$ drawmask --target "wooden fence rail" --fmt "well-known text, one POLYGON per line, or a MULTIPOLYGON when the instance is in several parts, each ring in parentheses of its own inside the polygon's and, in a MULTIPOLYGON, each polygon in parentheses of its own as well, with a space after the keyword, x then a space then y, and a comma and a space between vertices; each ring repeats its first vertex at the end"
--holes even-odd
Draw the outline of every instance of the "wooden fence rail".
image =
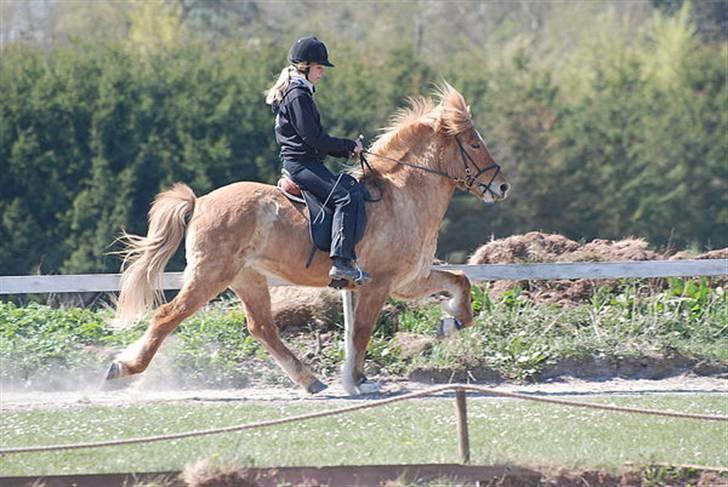
MULTIPOLYGON (((591 279, 622 278, 644 278, 714 276, 728 275, 728 259, 706 260, 640 261, 605 262, 516 264, 454 265, 435 266, 436 269, 451 270, 462 270, 472 281, 509 280, 591 279)), ((119 291, 119 274, 79 274, 70 275, 0 276, 0 295, 23 294, 105 292, 119 291)), ((163 273, 161 287, 166 290, 180 289, 183 283, 182 272, 163 273)), ((269 285, 288 285, 290 284, 277 278, 269 277, 269 285)))

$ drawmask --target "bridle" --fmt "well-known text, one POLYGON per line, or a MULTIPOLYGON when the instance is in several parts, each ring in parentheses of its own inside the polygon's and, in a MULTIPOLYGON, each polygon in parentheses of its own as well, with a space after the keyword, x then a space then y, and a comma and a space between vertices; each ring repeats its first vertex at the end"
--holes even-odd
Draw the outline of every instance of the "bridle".
POLYGON ((454 137, 459 147, 466 177, 462 181, 465 187, 469 190, 475 182, 483 174, 493 169, 494 169, 493 174, 487 184, 488 185, 479 184, 482 189, 481 195, 485 195, 489 191, 494 198, 498 196, 492 191, 491 186, 493 182, 500 172, 501 170, 500 166, 494 162, 487 166, 488 167, 481 168, 476 164, 465 149, 457 136, 454 137), (475 168, 476 171, 474 176, 471 171, 471 166, 475 168))
POLYGON ((422 165, 410 163, 371 152, 367 150, 362 150, 361 157, 362 169, 365 165, 371 171, 373 170, 364 157, 364 153, 390 161, 405 166, 410 167, 447 178, 455 182, 459 187, 470 190, 476 181, 485 173, 489 171, 494 170, 487 184, 479 184, 482 189, 481 195, 485 195, 489 191, 494 198, 498 197, 491 188, 493 182, 501 170, 500 166, 494 162, 486 167, 482 168, 478 166, 465 149, 456 134, 455 139, 460 150, 461 158, 464 166, 465 178, 455 177, 446 172, 433 169, 422 165))

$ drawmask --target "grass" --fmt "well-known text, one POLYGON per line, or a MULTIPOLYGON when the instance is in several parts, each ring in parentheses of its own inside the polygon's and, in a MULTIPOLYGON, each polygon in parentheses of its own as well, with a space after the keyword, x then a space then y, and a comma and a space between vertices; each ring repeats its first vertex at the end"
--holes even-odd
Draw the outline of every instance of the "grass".
MULTIPOLYGON (((589 303, 571 307, 537 304, 526 299, 517 286, 497 300, 491 300, 486 288, 475 286, 473 290, 473 305, 476 313, 475 326, 448 340, 435 340, 437 324, 442 315, 439 306, 391 302, 399 311, 381 318, 368 349, 370 375, 402 376, 416 369, 447 369, 465 371, 487 366, 506 378, 521 381, 536 379, 544 369, 565 359, 597 358, 608 362, 640 357, 681 357, 725 366, 728 361, 728 295, 721 287, 711 287, 706 279, 670 279, 666 289, 656 289, 643 280, 624 280, 619 286, 599 289, 589 303), (429 340, 420 353, 405 354, 400 341, 392 339, 402 332, 429 340)), ((132 330, 114 333, 105 326, 111 314, 108 309, 56 309, 36 304, 23 307, 0 302, 0 381, 20 384, 56 370, 71 369, 102 370, 113 349, 123 347, 141 334, 146 324, 142 323, 132 330)), ((164 344, 185 382, 183 386, 241 386, 253 379, 247 371, 265 364, 267 381, 285 381, 263 349, 245 328, 245 316, 236 300, 228 298, 213 303, 182 324, 175 333, 175 345, 164 344)), ((343 358, 342 327, 338 326, 328 333, 328 339, 321 351, 313 355, 314 333, 290 335, 285 338, 300 355, 305 356, 314 370, 324 376, 338 373, 343 358)))
MULTIPOLYGON (((74 473, 177 470, 198 459, 212 459, 215 463, 243 466, 262 466, 458 462, 453 400, 428 399, 395 404, 379 409, 256 430, 149 444, 60 452, 11 455, 0 458, 0 476, 74 473)), ((514 463, 526 466, 597 467, 620 471, 628 461, 639 464, 668 463, 728 467, 728 427, 726 423, 643 416, 569 408, 505 399, 480 398, 468 400, 472 464, 514 463)), ((3 447, 80 442, 150 435, 232 425, 304 413, 336 406, 309 402, 279 403, 242 403, 230 404, 187 404, 149 403, 139 406, 109 407, 82 407, 60 410, 36 410, 3 413, 0 431, 3 447)), ((582 400, 656 409, 728 415, 728 401, 725 395, 659 395, 582 400)))

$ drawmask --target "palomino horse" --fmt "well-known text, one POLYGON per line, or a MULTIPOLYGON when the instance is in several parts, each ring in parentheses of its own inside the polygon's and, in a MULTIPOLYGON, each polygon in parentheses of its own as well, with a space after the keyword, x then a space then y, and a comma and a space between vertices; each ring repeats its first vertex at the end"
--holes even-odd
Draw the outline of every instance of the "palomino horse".
MULTIPOLYGON (((126 235, 126 257, 117 309, 117 322, 132 323, 159 300, 158 281, 165 266, 183 238, 187 225, 184 285, 174 300, 157 308, 144 335, 115 359, 109 370, 108 379, 144 372, 163 340, 184 320, 225 289, 232 288, 244 305, 249 332, 260 341, 292 381, 312 394, 326 388, 281 340, 271 314, 271 300, 266 276, 275 276, 300 286, 324 287, 329 284, 330 259, 326 252, 317 252, 309 269, 304 268, 311 245, 305 208, 288 200, 276 187, 252 182, 237 182, 197 198, 189 187, 179 183, 156 197, 149 213, 149 229, 147 237, 126 235)), ((470 283, 464 274, 432 269, 439 229, 456 188, 467 190, 488 204, 505 197, 510 187, 472 123, 469 108, 460 93, 446 83, 439 90, 439 104, 424 98, 413 99, 410 108, 398 111, 391 125, 375 142, 369 151, 373 173, 365 176, 374 196, 381 194, 381 200, 367 205, 368 225, 357 249, 360 263, 372 276, 372 281, 356 289, 353 332, 346 350, 354 351, 345 360, 342 383, 349 395, 374 391, 363 375, 365 352, 379 313, 389 295, 409 299, 445 291, 452 297, 443 306, 460 327, 472 326, 470 283)))

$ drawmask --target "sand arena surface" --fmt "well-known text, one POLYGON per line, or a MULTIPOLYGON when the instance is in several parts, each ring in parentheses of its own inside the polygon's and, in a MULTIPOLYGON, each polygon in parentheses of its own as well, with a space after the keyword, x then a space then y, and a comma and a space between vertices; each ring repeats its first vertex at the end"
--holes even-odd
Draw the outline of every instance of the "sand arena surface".
MULTIPOLYGON (((309 395, 292 386, 260 386, 237 389, 213 389, 165 390, 153 382, 144 382, 143 377, 122 388, 112 390, 101 387, 88 387, 82 390, 61 392, 37 391, 2 392, 0 399, 0 411, 14 411, 36 409, 79 408, 97 406, 125 406, 145 403, 174 402, 204 403, 261 401, 268 402, 291 401, 317 403, 347 403, 392 397, 407 393, 425 390, 432 385, 408 381, 391 381, 381 383, 381 393, 369 396, 349 397, 338 383, 330 384, 329 388, 316 395, 309 395)), ((728 379, 685 375, 661 380, 650 380, 614 379, 602 381, 588 381, 572 379, 525 385, 506 383, 495 385, 483 384, 479 385, 505 391, 564 397, 660 394, 728 394, 728 379)), ((451 397, 433 396, 452 401, 451 397)), ((472 399, 479 395, 469 394, 472 399)))

